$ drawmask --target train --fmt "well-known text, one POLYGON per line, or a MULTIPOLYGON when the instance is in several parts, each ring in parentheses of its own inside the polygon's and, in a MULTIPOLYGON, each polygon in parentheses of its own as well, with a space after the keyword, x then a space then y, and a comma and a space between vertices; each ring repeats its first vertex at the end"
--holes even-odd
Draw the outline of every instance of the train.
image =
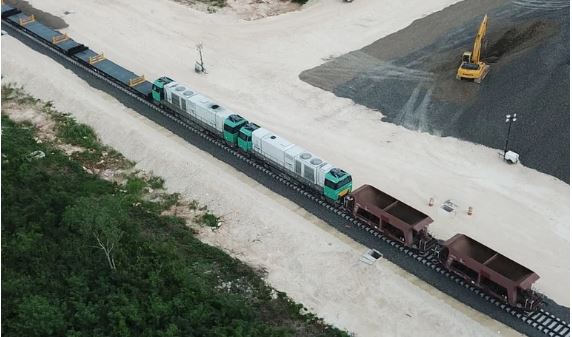
POLYGON ((302 147, 292 143, 276 133, 249 120, 196 91, 190 86, 164 76, 150 82, 106 58, 103 54, 94 51, 67 36, 36 21, 34 16, 26 15, 16 8, 2 3, 2 20, 15 29, 25 32, 31 38, 99 75, 123 91, 139 97, 160 108, 182 121, 193 125, 216 137, 262 165, 267 167, 313 194, 350 214, 373 230, 402 245, 422 253, 433 252, 445 269, 457 275, 484 292, 515 308, 530 312, 539 309, 543 302, 543 296, 532 290, 532 284, 540 278, 536 273, 473 239, 463 234, 458 234, 445 241, 434 239, 429 232, 429 226, 433 221, 429 216, 370 185, 364 185, 353 191, 351 174, 302 147))
POLYGON ((194 90, 188 85, 177 82, 165 76, 154 81, 152 87, 151 100, 155 104, 173 111, 183 120, 198 126, 222 139, 233 147, 237 147, 241 152, 254 157, 278 172, 320 194, 325 200, 335 203, 341 203, 346 195, 352 190, 352 176, 344 170, 333 165, 300 146, 294 144, 270 130, 248 120, 226 108, 194 90))

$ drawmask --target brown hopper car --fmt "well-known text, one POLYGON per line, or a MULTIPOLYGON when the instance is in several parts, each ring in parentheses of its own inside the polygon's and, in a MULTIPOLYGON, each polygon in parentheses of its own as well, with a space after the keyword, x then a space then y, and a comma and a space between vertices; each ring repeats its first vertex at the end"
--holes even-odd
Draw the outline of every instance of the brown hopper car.
POLYGON ((345 201, 345 207, 352 212, 354 216, 368 223, 371 227, 385 235, 410 247, 422 249, 427 239, 427 228, 433 221, 429 216, 370 185, 363 185, 348 196, 345 201))
POLYGON ((447 269, 457 274, 495 297, 516 307, 528 310, 534 310, 541 302, 541 298, 531 290, 532 284, 540 278, 536 273, 482 244, 463 234, 458 234, 445 242, 440 255, 442 262, 447 269))

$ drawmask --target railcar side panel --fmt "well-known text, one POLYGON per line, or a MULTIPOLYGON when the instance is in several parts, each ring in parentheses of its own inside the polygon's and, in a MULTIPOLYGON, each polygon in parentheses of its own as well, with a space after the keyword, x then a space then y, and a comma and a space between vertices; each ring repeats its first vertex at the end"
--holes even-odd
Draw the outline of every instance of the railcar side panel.
POLYGON ((531 289, 532 284, 540 278, 536 273, 475 240, 463 234, 458 234, 445 242, 441 258, 445 267, 494 296, 514 306, 530 310, 540 304, 540 298, 536 298, 531 289))

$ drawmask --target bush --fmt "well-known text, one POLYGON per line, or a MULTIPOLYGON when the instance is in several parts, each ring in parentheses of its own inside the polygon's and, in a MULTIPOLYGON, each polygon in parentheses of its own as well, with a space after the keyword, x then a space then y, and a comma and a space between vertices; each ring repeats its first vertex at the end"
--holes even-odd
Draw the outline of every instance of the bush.
MULTIPOLYGON (((146 184, 141 178, 132 177, 127 181, 128 196, 119 192, 122 187, 105 181, 84 172, 81 166, 47 143, 37 144, 33 138, 33 129, 22 127, 2 116, 2 153, 3 157, 1 194, 2 242, 2 332, 3 336, 242 336, 264 337, 305 336, 348 336, 342 332, 299 313, 301 307, 282 294, 277 298, 271 298, 272 289, 249 267, 218 249, 200 242, 180 218, 163 216, 134 205, 144 203, 139 196, 146 184), (25 156, 38 149, 46 153, 45 157, 30 162, 25 156)), ((209 226, 218 225, 218 217, 207 212, 200 219, 209 226)))
POLYGON ((154 176, 152 176, 149 180, 149 186, 154 189, 160 189, 164 187, 164 179, 160 177, 154 176))
POLYGON ((133 176, 129 178, 126 184, 126 189, 128 194, 139 196, 143 193, 143 190, 147 187, 147 183, 141 178, 133 176))
POLYGON ((72 119, 68 117, 66 121, 60 123, 57 136, 67 143, 83 147, 87 149, 99 150, 100 146, 98 142, 97 136, 92 128, 84 124, 78 124, 72 119))
POLYGON ((219 218, 213 214, 207 211, 207 212, 198 217, 198 221, 200 224, 215 228, 219 228, 219 218))

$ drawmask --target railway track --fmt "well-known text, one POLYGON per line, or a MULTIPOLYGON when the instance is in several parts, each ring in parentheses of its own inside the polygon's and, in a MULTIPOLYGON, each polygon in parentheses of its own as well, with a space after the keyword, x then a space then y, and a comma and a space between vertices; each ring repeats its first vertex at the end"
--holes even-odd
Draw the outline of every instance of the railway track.
POLYGON ((355 218, 340 205, 335 205, 328 203, 311 191, 275 172, 266 166, 246 156, 220 139, 205 132, 199 127, 177 118, 175 114, 166 109, 157 106, 151 103, 144 98, 125 87, 125 85, 112 80, 96 69, 91 68, 58 50, 51 44, 25 31, 22 27, 2 18, 2 23, 11 28, 10 30, 40 45, 57 57, 70 63, 82 70, 117 89, 204 139, 224 151, 249 165, 304 197, 356 227, 374 236, 415 261, 421 266, 427 268, 448 278, 453 282, 475 294, 499 308, 507 314, 516 318, 537 331, 534 335, 545 335, 553 337, 570 337, 570 328, 569 323, 545 310, 541 309, 531 313, 525 313, 499 301, 456 275, 449 272, 442 266, 438 259, 438 254, 436 250, 430 250, 422 254, 382 235, 360 220, 355 218))

